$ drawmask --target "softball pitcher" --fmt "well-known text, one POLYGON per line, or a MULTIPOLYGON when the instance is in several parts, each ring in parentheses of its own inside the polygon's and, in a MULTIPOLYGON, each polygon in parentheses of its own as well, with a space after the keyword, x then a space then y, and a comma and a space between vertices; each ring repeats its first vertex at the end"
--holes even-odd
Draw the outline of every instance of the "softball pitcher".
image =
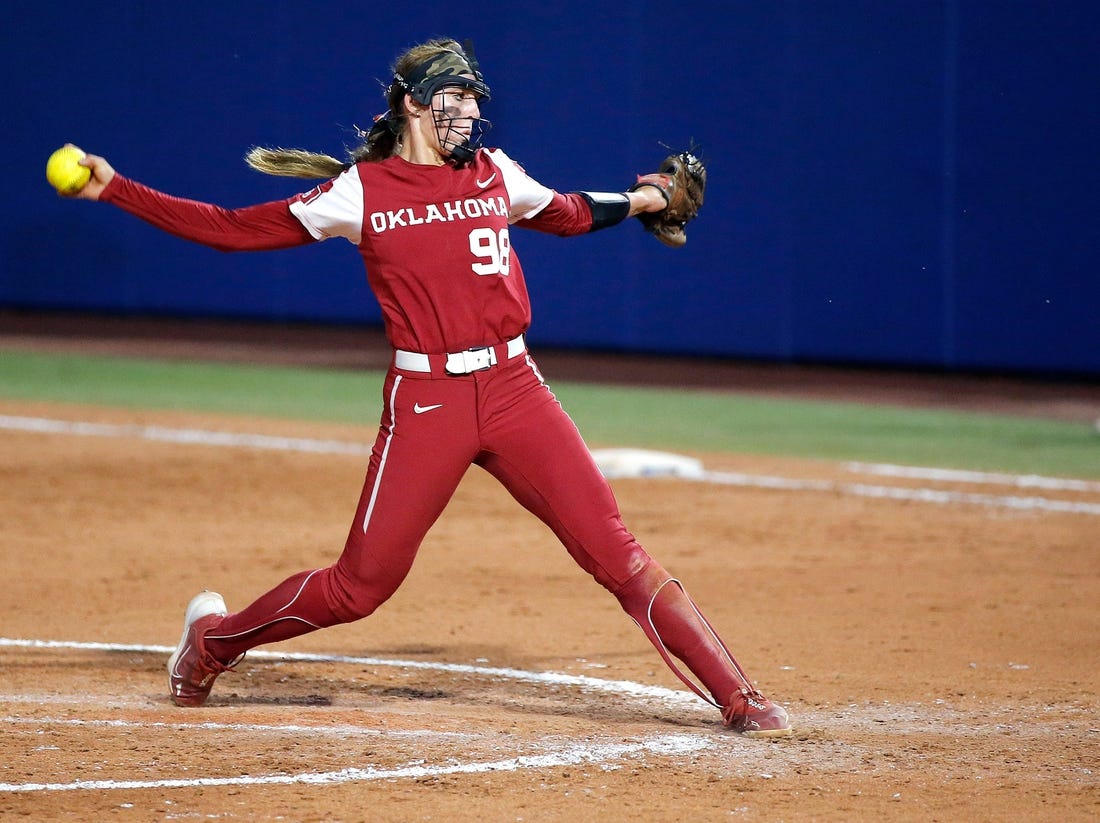
POLYGON ((451 40, 432 40, 409 50, 394 63, 387 108, 347 161, 302 151, 253 149, 247 162, 262 172, 325 180, 310 191, 287 199, 233 210, 169 196, 118 174, 102 156, 86 156, 93 177, 75 197, 111 203, 173 234, 221 250, 283 249, 341 236, 358 247, 395 353, 384 384, 382 413, 360 500, 343 551, 334 564, 294 574, 240 611, 229 613, 220 595, 205 590, 187 606, 182 637, 168 664, 171 699, 180 706, 201 706, 216 679, 256 647, 368 616, 394 593, 406 576, 425 534, 445 507, 471 463, 491 472, 520 503, 549 526, 581 568, 612 593, 681 680, 719 710, 726 727, 753 737, 790 735, 787 712, 759 692, 679 582, 651 558, 624 525, 616 501, 573 423, 545 383, 523 339, 532 317, 522 268, 510 242, 513 225, 568 236, 615 226, 630 216, 660 213, 669 204, 669 178, 645 175, 631 191, 559 193, 535 181, 502 151, 480 146, 487 125, 479 108, 490 96, 471 49, 451 40), (702 685, 681 670, 678 659, 702 685))

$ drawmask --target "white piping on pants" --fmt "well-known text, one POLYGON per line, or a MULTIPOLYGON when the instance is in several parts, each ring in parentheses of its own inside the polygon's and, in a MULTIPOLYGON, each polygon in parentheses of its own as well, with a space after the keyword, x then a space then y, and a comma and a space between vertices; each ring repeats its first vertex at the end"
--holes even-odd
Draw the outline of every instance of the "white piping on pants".
POLYGON ((367 531, 376 501, 388 455, 388 451, 392 440, 396 425, 396 415, 395 402, 397 390, 402 379, 402 375, 396 375, 389 399, 389 412, 391 421, 375 478, 369 503, 363 520, 363 533, 367 531))

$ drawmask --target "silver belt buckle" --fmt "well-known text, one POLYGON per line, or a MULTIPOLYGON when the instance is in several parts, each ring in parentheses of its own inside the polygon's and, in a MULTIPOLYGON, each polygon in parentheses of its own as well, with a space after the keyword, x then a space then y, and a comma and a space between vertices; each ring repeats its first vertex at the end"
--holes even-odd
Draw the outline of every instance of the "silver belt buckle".
POLYGON ((448 354, 445 366, 445 370, 448 374, 461 375, 488 369, 497 363, 496 353, 493 347, 481 347, 448 354))

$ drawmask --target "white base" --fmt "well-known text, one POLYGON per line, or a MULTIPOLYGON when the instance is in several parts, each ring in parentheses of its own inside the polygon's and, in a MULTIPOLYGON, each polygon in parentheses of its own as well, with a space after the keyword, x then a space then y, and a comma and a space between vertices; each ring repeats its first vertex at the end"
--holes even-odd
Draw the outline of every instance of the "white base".
POLYGON ((699 478, 703 476, 704 471, 702 462, 693 458, 671 453, 638 449, 619 448, 621 449, 593 449, 592 454, 600 470, 606 478, 669 477, 699 478))

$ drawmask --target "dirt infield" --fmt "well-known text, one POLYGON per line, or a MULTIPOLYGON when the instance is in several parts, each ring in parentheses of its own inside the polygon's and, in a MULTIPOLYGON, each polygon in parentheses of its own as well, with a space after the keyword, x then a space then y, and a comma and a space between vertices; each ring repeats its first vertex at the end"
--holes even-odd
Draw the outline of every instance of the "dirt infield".
POLYGON ((631 530, 683 581, 765 692, 790 708, 797 734, 786 741, 751 741, 722 731, 715 711, 687 693, 612 599, 575 567, 554 539, 483 472, 473 468, 428 539, 405 587, 373 617, 256 652, 219 682, 207 708, 178 710, 167 700, 164 665, 190 595, 214 587, 237 607, 292 572, 331 562, 341 546, 360 488, 366 458, 353 453, 323 453, 162 436, 175 430, 260 434, 368 445, 375 428, 0 401, 0 472, 4 594, 0 635, 0 819, 239 820, 1093 820, 1100 816, 1100 553, 1100 483, 1020 489, 1004 478, 894 477, 843 464, 700 454, 711 480, 619 479, 613 484, 631 530))

